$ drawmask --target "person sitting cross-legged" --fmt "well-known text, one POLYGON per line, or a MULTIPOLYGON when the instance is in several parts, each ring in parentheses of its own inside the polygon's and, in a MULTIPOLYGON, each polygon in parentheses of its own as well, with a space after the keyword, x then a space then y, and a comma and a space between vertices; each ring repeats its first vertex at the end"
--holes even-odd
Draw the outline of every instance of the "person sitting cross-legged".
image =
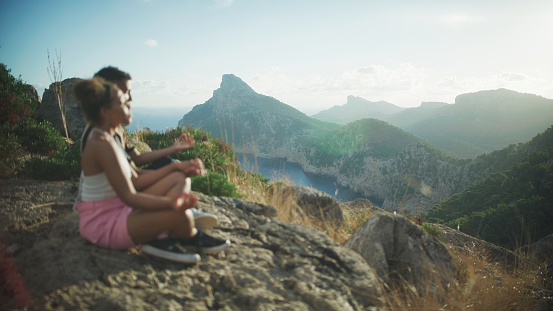
MULTIPOLYGON (((145 191, 147 194, 151 189, 152 185, 163 177, 169 175, 176 180, 181 182, 187 177, 205 174, 205 169, 200 159, 195 159, 181 162, 171 158, 169 156, 183 150, 191 149, 195 143, 192 135, 188 133, 184 133, 175 140, 174 144, 169 147, 144 153, 140 153, 125 137, 122 127, 129 125, 132 120, 132 114, 128 122, 116 128, 113 135, 117 143, 123 148, 130 163, 135 167, 150 164, 144 169, 137 169, 138 176, 132 180, 135 187, 140 192, 145 191)), ((130 74, 120 70, 115 67, 110 66, 102 68, 93 77, 98 77, 117 85, 125 95, 125 100, 130 104, 133 98, 131 93, 132 87, 130 74)), ((195 221, 197 227, 207 230, 217 225, 217 217, 213 214, 201 211, 196 208, 191 208, 195 221)), ((88 123, 83 132, 81 139, 81 152, 83 151, 91 131, 93 127, 88 123)))
POLYGON ((230 246, 230 241, 215 238, 195 227, 194 218, 190 209, 196 205, 198 198, 190 190, 190 178, 176 179, 169 174, 161 178, 152 185, 156 189, 150 193, 137 192, 132 180, 138 176, 136 169, 129 163, 124 152, 114 138, 114 134, 117 128, 130 122, 130 106, 124 92, 114 84, 99 78, 78 81, 73 91, 81 103, 81 107, 92 127, 81 157, 82 177, 81 200, 75 204, 79 215, 79 229, 81 236, 97 246, 113 249, 125 249, 142 243, 142 251, 147 254, 173 261, 192 264, 200 261, 200 254, 218 254, 230 246))

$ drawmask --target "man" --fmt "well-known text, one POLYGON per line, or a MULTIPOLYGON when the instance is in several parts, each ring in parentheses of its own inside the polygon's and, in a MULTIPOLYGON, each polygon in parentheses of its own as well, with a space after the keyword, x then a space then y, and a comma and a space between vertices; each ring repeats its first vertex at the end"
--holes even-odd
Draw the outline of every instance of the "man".
MULTIPOLYGON (((193 147, 195 142, 193 136, 188 133, 184 133, 175 141, 173 145, 162 149, 141 153, 131 144, 125 139, 123 129, 115 134, 114 138, 126 152, 129 162, 136 167, 145 165, 151 163, 145 170, 139 170, 139 176, 133 180, 136 190, 141 191, 152 185, 163 176, 176 171, 182 173, 182 177, 200 175, 205 175, 206 171, 200 158, 182 162, 170 158, 169 156, 183 150, 189 149, 193 147)), ((117 85, 125 95, 127 102, 132 102, 131 87, 131 75, 114 67, 109 66, 101 69, 93 76, 102 78, 117 85)), ((207 230, 213 227, 217 224, 217 219, 213 214, 198 211, 194 207, 192 210, 197 227, 207 230)), ((83 132, 81 139, 81 153, 84 148, 92 127, 88 123, 83 132)))

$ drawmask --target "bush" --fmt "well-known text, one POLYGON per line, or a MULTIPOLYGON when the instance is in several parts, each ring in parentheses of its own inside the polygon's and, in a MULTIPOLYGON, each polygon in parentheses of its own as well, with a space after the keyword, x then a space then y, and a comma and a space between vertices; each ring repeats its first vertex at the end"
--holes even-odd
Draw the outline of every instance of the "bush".
POLYGON ((23 154, 22 148, 16 136, 11 133, 6 133, 2 130, 0 133, 0 178, 6 178, 14 175, 21 161, 23 154))
POLYGON ((65 139, 55 130, 51 123, 45 121, 39 122, 30 119, 13 127, 12 130, 19 138, 19 142, 23 147, 25 151, 42 155, 51 155, 65 146, 65 139))
POLYGON ((31 100, 27 94, 28 86, 19 79, 17 79, 10 74, 10 70, 6 68, 5 64, 0 64, 0 124, 10 124, 15 125, 37 115, 35 112, 38 107, 38 102, 31 100))
POLYGON ((441 228, 435 227, 427 223, 423 223, 422 226, 422 227, 426 232, 435 237, 438 237, 442 232, 441 228))
POLYGON ((70 148, 65 145, 64 139, 53 127, 48 121, 39 122, 36 118, 39 101, 32 100, 27 93, 29 87, 19 79, 14 78, 4 64, 0 64, 0 176, 5 179, 16 175, 20 172, 39 178, 43 175, 44 179, 60 178, 55 176, 74 174, 70 168, 73 164, 63 155, 67 152, 63 148, 70 148), (28 163, 23 162, 26 156, 31 158, 28 163), (54 160, 53 156, 62 156, 62 158, 54 160), (24 164, 26 170, 22 169, 24 164))
POLYGON ((26 163, 24 170, 26 176, 37 179, 44 180, 75 180, 79 178, 81 169, 80 164, 80 147, 78 143, 75 143, 71 145, 65 145, 56 152, 50 156, 32 156, 30 160, 26 163))
POLYGON ((228 181, 226 176, 215 172, 208 172, 208 176, 198 176, 192 177, 192 190, 203 193, 210 196, 223 196, 227 197, 240 198, 236 190, 236 186, 232 184, 228 181))
POLYGON ((164 132, 143 131, 137 134, 142 136, 143 141, 147 144, 154 150, 165 148, 171 146, 174 142, 182 133, 187 132, 194 135, 195 145, 192 149, 179 152, 171 156, 176 159, 182 161, 198 158, 202 159, 206 168, 218 173, 225 174, 230 166, 234 165, 234 153, 230 145, 215 138, 211 138, 209 133, 198 129, 194 129, 190 128, 178 128, 170 129, 164 132))

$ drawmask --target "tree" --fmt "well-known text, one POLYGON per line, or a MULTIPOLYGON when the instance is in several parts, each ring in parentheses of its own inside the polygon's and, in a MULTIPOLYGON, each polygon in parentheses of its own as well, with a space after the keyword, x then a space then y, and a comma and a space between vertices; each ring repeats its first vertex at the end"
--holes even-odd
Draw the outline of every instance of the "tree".
POLYGON ((58 54, 56 50, 56 59, 51 59, 50 54, 47 48, 48 63, 47 72, 51 82, 52 82, 53 90, 56 96, 57 101, 61 116, 64 129, 64 133, 68 143, 70 142, 65 115, 65 106, 63 102, 62 89, 62 73, 61 56, 61 52, 58 54))

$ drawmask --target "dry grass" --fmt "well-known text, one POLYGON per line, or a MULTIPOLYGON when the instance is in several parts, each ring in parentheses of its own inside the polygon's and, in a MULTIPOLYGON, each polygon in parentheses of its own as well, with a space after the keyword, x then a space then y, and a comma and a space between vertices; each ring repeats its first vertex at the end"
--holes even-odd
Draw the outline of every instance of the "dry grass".
MULTIPOLYGON (((468 251, 461 252, 451 251, 457 267, 457 283, 450 286, 446 292, 428 288, 425 293, 417 293, 408 286, 389 287, 384 298, 386 310, 492 310, 537 310, 539 306, 528 289, 544 287, 536 276, 537 268, 529 265, 518 268, 514 271, 509 271, 495 264, 486 261, 482 255, 468 251)), ((344 205, 344 222, 340 227, 329 221, 321 221, 303 211, 297 203, 297 199, 288 192, 282 191, 275 184, 269 185, 256 174, 247 173, 235 166, 228 169, 227 173, 228 181, 237 186, 237 192, 246 200, 257 203, 275 206, 279 211, 278 218, 283 221, 312 227, 325 233, 332 239, 341 244, 345 243, 349 238, 372 214, 371 209, 348 208, 344 205)), ((279 181, 285 185, 290 186, 294 185, 290 179, 279 181)))
POLYGON ((422 296, 403 287, 390 288, 385 298, 388 310, 485 310, 536 310, 540 307, 531 290, 542 286, 541 282, 536 276, 536 267, 531 265, 521 266, 511 272, 496 264, 488 262, 481 254, 463 250, 463 252, 451 251, 457 268, 457 283, 450 286, 446 292, 438 292, 428 289, 422 296))
MULTIPOLYGON (((537 269, 531 266, 523 267, 518 267, 516 271, 508 271, 497 265, 487 262, 480 254, 469 252, 452 252, 457 268, 458 266, 457 284, 452 284, 446 292, 438 291, 429 287, 426 292, 422 294, 409 290, 409 286, 402 286, 388 289, 385 299, 387 310, 514 310, 535 310, 539 307, 527 288, 540 287, 535 277, 537 269)), ((229 180, 237 186, 240 194, 248 200, 259 203, 273 205, 279 210, 279 219, 283 221, 313 227, 325 233, 332 239, 342 244, 372 215, 371 209, 359 210, 350 210, 344 213, 344 222, 342 226, 336 226, 334 222, 326 221, 321 221, 312 216, 307 214, 299 207, 295 198, 287 192, 279 191, 279 187, 268 187, 263 183, 254 179, 246 179, 230 171, 229 180)), ((291 187, 291 180, 286 180, 281 182, 291 187)))
MULTIPOLYGON (((227 175, 230 182, 237 186, 237 192, 247 200, 256 203, 275 206, 279 212, 278 219, 283 221, 302 225, 318 229, 323 232, 332 239, 342 244, 370 217, 372 213, 367 210, 357 213, 344 213, 344 221, 342 226, 336 226, 335 222, 330 220, 322 221, 313 216, 308 214, 298 205, 296 197, 288 191, 282 191, 282 188, 275 184, 270 186, 258 179, 252 174, 246 174, 245 176, 237 170, 228 170, 227 175)), ((279 185, 293 186, 293 182, 288 178, 279 181, 279 185)))

